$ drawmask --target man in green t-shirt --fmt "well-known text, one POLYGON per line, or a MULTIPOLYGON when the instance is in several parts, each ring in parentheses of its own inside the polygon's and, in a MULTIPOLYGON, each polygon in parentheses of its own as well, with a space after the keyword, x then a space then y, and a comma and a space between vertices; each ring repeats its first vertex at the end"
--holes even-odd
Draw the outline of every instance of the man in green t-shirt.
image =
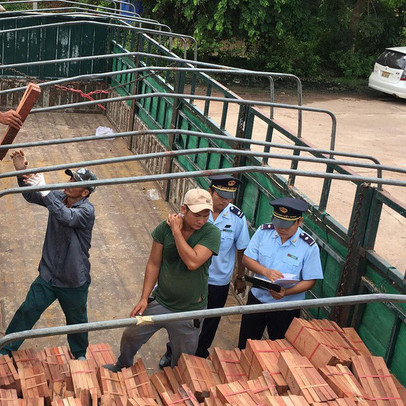
MULTIPOLYGON (((177 312, 200 310, 207 308, 208 284, 208 270, 211 260, 211 256, 218 254, 220 243, 220 230, 212 224, 207 222, 210 212, 214 210, 210 193, 202 189, 191 189, 185 195, 180 214, 169 214, 168 219, 159 224, 152 233, 153 242, 149 258, 146 267, 141 298, 132 311, 129 317, 147 316, 177 312)), ((195 354, 197 348, 200 331, 200 319, 192 320, 164 322, 157 324, 144 324, 132 326, 126 328, 121 339, 120 350, 120 355, 116 364, 108 364, 103 367, 114 372, 118 371, 133 364, 133 358, 142 345, 147 342, 154 333, 162 328, 167 330, 172 351, 172 368, 176 365, 181 353, 195 354)))

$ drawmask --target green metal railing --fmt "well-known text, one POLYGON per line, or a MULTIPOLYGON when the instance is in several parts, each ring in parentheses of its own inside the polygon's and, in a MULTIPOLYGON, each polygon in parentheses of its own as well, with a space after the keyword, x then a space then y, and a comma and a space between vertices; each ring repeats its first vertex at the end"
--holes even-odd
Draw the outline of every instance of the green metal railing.
MULTIPOLYGON (((171 157, 167 172, 154 177, 165 180, 170 188, 170 179, 185 176, 193 176, 202 187, 208 186, 206 175, 211 171, 234 172, 243 181, 236 202, 245 213, 253 229, 271 218, 270 199, 289 195, 306 199, 311 207, 305 217, 304 229, 313 235, 320 247, 325 279, 318 282, 309 295, 312 299, 369 293, 406 294, 404 275, 373 251, 383 208, 388 208, 404 218, 406 214, 405 205, 392 199, 386 192, 365 182, 374 182, 374 179, 354 175, 338 161, 334 163, 334 126, 329 150, 315 150, 301 136, 301 112, 307 108, 301 107, 301 89, 298 84, 298 103, 294 106, 277 104, 273 98, 273 78, 282 75, 269 73, 272 83, 269 103, 270 115, 264 114, 256 108, 261 102, 243 100, 208 75, 195 59, 196 53, 192 43, 190 50, 181 45, 176 51, 185 57, 180 58, 160 41, 160 35, 168 35, 168 42, 177 37, 181 43, 188 40, 176 34, 150 29, 137 29, 121 24, 106 24, 104 16, 78 21, 72 16, 37 17, 43 26, 33 29, 41 34, 27 52, 22 52, 22 44, 32 30, 33 18, 19 29, 10 21, 0 18, 0 43, 2 54, 10 58, 2 64, 58 58, 41 47, 42 40, 48 38, 61 50, 60 57, 70 60, 63 64, 53 63, 26 67, 24 73, 46 77, 80 76, 88 74, 112 87, 120 97, 111 97, 102 103, 125 103, 130 106, 134 121, 139 119, 149 130, 156 130, 156 136, 168 152, 180 152, 171 157), (351 219, 347 230, 326 212, 332 178, 351 178, 356 187, 351 219), (318 203, 312 202, 295 187, 296 176, 307 176, 300 168, 302 150, 308 152, 312 158, 327 159, 324 173, 317 175, 324 179, 318 203), (269 167, 268 153, 278 146, 273 141, 275 134, 283 137, 290 146, 291 166, 285 170, 269 167), (275 107, 295 109, 298 115, 298 128, 294 135, 274 120, 275 107), (77 57, 120 53, 115 58, 74 61, 72 51, 56 41, 56 32, 79 43, 77 57), (236 134, 231 134, 225 129, 231 103, 238 104, 239 114, 235 122, 236 134), (255 123, 261 123, 266 129, 265 143, 253 140, 255 123), (221 105, 221 118, 218 124, 208 116, 212 102, 221 105), (263 155, 233 153, 233 149, 249 152, 251 144, 262 146, 263 155), (182 167, 185 173, 174 176, 168 174, 174 161, 182 167), (95 35, 104 37, 98 44, 92 43, 95 35), (194 103, 198 99, 203 100, 203 108, 199 109, 194 103), (186 60, 186 52, 194 53, 193 58, 186 60), (182 150, 201 151, 183 155, 182 150), (81 43, 83 32, 89 44, 81 43), (60 22, 72 19, 65 27, 60 22), (263 170, 250 170, 262 166, 263 170)), ((389 302, 341 306, 337 309, 324 306, 308 310, 312 316, 332 318, 344 325, 354 326, 373 353, 383 356, 391 369, 402 382, 406 383, 405 365, 406 361, 406 304, 389 302)), ((136 134, 131 127, 126 135, 136 140, 144 131, 136 134)), ((232 74, 254 75, 253 71, 236 70, 232 74)), ((383 183, 381 171, 375 180, 377 184, 383 183)), ((320 109, 311 109, 317 114, 327 114, 320 109)), ((68 108, 69 105, 47 109, 68 108)))

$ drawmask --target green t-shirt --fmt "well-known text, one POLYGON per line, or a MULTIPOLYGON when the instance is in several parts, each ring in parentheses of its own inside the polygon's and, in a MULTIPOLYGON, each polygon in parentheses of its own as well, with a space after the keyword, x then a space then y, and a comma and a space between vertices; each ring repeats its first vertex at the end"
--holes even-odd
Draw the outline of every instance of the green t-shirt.
MULTIPOLYGON (((192 271, 188 269, 179 256, 174 238, 170 228, 164 220, 156 228, 152 233, 152 236, 155 241, 163 245, 162 261, 158 279, 158 285, 153 294, 155 298, 161 305, 174 311, 187 311, 200 310, 207 307, 208 285, 208 269, 211 262, 211 257, 201 266, 197 269, 192 271)), ((192 235, 188 238, 187 242, 192 248, 196 245, 201 245, 207 247, 217 256, 220 244, 220 232, 218 228, 212 224, 207 222, 201 229, 194 231, 192 235)))

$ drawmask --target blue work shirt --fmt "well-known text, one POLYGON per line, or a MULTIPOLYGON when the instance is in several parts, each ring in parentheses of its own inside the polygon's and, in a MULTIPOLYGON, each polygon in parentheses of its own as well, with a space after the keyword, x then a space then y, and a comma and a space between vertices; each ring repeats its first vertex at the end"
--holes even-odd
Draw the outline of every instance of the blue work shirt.
MULTIPOLYGON (((313 238, 306 233, 299 227, 296 233, 288 240, 283 245, 280 237, 271 224, 263 224, 254 234, 245 252, 246 256, 258 262, 263 266, 270 269, 274 269, 282 273, 293 274, 292 279, 305 280, 323 279, 323 274, 321 265, 319 249, 313 238)), ((252 288, 251 291, 256 298, 263 303, 278 302, 276 303, 298 300, 303 300, 305 297, 305 292, 294 295, 285 296, 281 299, 274 299, 268 290, 257 288, 252 288)), ((258 277, 268 280, 264 275, 257 275, 258 277)))
MULTIPOLYGON (((53 286, 64 288, 75 288, 91 282, 90 271, 89 250, 91 246, 92 231, 95 219, 95 212, 94 207, 87 197, 80 200, 73 204, 71 208, 66 207, 64 200, 67 196, 61 191, 52 191, 44 197, 38 192, 23 192, 23 196, 28 202, 44 206, 48 209, 49 213, 47 228, 42 253, 42 257, 38 268, 41 278, 53 286)), ((18 178, 19 185, 22 187, 26 186, 22 179, 18 178)))
POLYGON ((208 221, 215 225, 221 232, 221 240, 219 252, 217 256, 213 256, 211 264, 209 268, 209 284, 219 286, 227 285, 230 281, 232 276, 235 264, 237 250, 243 250, 247 247, 250 240, 249 235, 248 228, 245 216, 237 207, 230 203, 226 207, 218 216, 214 222, 211 211, 208 221))

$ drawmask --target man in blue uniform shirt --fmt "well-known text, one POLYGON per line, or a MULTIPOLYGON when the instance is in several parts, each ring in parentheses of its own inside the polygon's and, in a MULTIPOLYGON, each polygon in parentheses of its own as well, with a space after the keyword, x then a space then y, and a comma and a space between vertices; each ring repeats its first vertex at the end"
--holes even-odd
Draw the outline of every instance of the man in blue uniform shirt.
MULTIPOLYGON (((240 293, 245 289, 245 283, 243 279, 245 268, 242 262, 244 251, 249 242, 249 233, 245 215, 240 209, 232 204, 241 181, 229 175, 218 175, 209 177, 211 184, 209 190, 213 200, 213 213, 210 213, 209 221, 221 230, 221 242, 218 256, 213 256, 209 270, 208 293, 208 309, 224 307, 228 296, 229 287, 237 256, 237 273, 234 283, 235 290, 240 293)), ((209 355, 209 349, 214 339, 220 321, 220 317, 208 318, 204 320, 197 350, 195 355, 205 358, 209 355)), ((159 364, 162 368, 171 364, 171 349, 167 344, 167 351, 161 359, 159 364)))
MULTIPOLYGON (((283 285, 280 292, 253 287, 248 296, 247 304, 277 303, 305 299, 305 292, 311 289, 315 284, 317 279, 323 279, 319 249, 313 238, 303 231, 300 227, 304 221, 302 215, 307 209, 307 204, 299 199, 286 197, 275 200, 270 203, 274 209, 272 223, 262 225, 253 236, 245 252, 243 260, 244 265, 260 277, 274 283, 283 284, 277 280, 288 277, 291 282, 283 285)), ((281 311, 243 315, 241 323, 238 348, 245 349, 247 339, 261 339, 266 326, 270 340, 283 338, 293 318, 300 316, 300 309, 281 311)))

